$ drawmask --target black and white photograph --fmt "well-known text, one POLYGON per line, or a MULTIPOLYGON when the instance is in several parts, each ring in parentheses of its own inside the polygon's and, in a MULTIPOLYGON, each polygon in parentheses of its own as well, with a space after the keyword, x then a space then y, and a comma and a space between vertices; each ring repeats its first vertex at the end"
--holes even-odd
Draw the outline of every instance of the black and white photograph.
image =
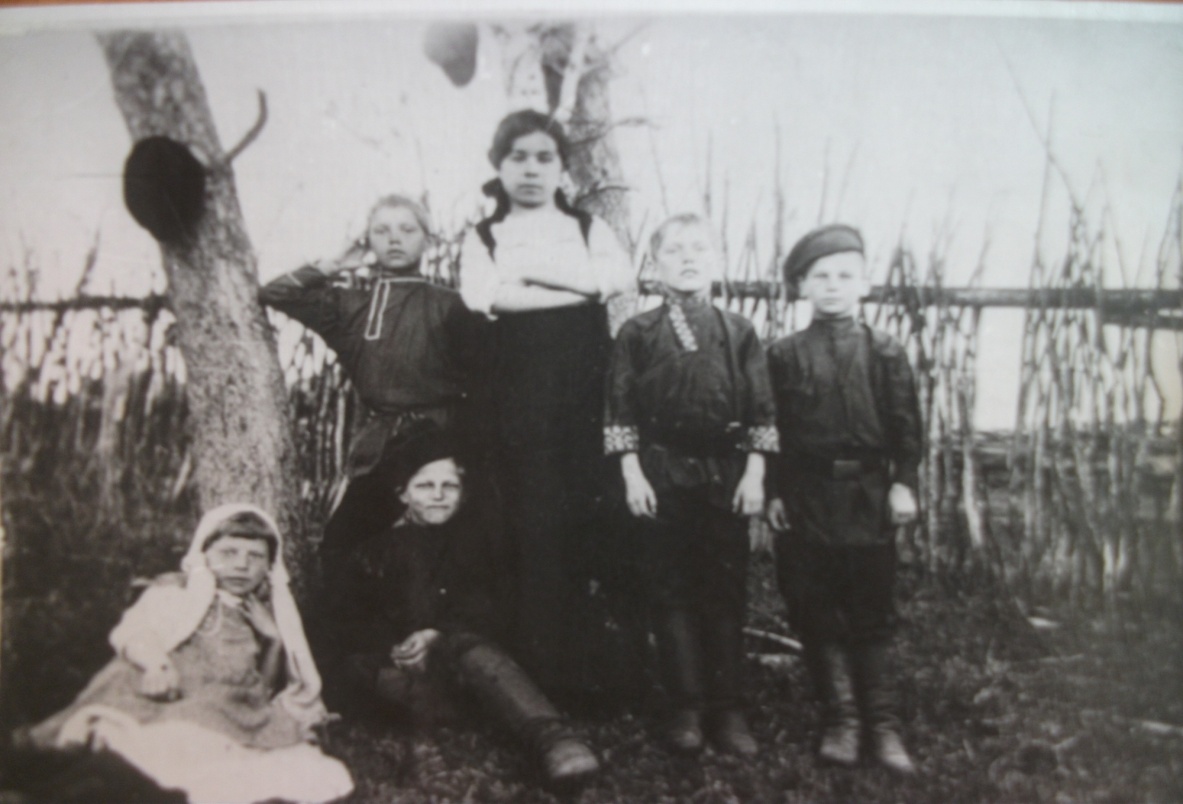
POLYGON ((0 802, 1159 802, 1183 800, 1183 3, 1050 0, 765 0, 670 2, 224 0, 220 2, 0 3, 0 802))

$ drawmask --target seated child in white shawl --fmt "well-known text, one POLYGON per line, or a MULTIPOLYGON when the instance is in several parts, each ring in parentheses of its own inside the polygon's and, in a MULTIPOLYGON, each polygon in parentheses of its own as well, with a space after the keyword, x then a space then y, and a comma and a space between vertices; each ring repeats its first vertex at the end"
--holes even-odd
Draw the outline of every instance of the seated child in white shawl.
POLYGON ((347 795, 353 787, 347 768, 312 745, 312 728, 328 716, 319 696, 321 684, 288 583, 279 531, 271 517, 255 506, 234 503, 213 509, 202 518, 182 565, 182 572, 160 576, 125 614, 109 638, 117 656, 102 669, 69 707, 29 730, 35 746, 63 748, 81 744, 113 751, 165 788, 181 789, 193 801, 252 802, 274 799, 321 802, 347 795))

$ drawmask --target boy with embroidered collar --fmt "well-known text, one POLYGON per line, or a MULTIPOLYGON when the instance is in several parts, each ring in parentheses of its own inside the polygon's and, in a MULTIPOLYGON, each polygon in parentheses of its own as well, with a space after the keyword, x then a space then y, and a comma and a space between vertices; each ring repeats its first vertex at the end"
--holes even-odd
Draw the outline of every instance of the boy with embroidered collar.
POLYGON ((787 603, 790 622, 802 638, 807 666, 825 710, 819 757, 835 764, 852 765, 858 760, 861 724, 875 760, 895 771, 909 774, 915 769, 900 739, 895 702, 887 675, 886 660, 895 618, 892 596, 895 568, 894 528, 917 518, 917 474, 921 451, 920 416, 912 373, 903 347, 890 336, 855 321, 858 304, 869 290, 862 237, 855 228, 838 224, 820 227, 799 240, 784 263, 785 277, 814 308, 810 327, 773 343, 768 354, 782 443, 767 515, 775 530, 779 585, 787 603))
POLYGON ((673 710, 661 735, 674 750, 689 753, 703 749, 705 729, 717 749, 749 756, 758 750, 742 712, 742 627, 745 613, 749 517, 762 511, 765 454, 778 450, 774 408, 763 349, 751 324, 742 316, 713 307, 709 291, 721 265, 708 223, 696 215, 679 215, 665 222, 654 232, 650 244, 666 303, 625 322, 617 339, 609 376, 605 434, 606 453, 619 456, 628 505, 642 539, 661 674, 673 710))

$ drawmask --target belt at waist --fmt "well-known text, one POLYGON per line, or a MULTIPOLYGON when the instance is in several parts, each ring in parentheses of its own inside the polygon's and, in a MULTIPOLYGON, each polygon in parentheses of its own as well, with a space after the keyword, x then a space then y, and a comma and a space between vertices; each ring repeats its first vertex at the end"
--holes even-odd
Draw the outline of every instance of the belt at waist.
POLYGON ((802 454, 787 456, 784 463, 789 468, 790 472, 817 475, 836 480, 853 479, 872 472, 887 469, 887 459, 881 455, 869 453, 837 457, 823 457, 814 455, 802 454))
POLYGON ((742 450, 744 428, 737 423, 731 423, 726 428, 716 429, 699 429, 672 427, 655 427, 643 428, 640 433, 641 443, 661 446, 688 457, 724 457, 742 450))

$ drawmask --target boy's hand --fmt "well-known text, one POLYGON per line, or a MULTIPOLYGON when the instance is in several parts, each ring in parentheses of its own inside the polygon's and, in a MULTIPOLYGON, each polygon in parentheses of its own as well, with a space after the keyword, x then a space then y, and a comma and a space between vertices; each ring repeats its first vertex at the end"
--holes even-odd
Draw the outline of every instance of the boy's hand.
POLYGON ((272 614, 262 602, 252 594, 244 599, 242 610, 249 624, 261 639, 271 642, 275 642, 280 640, 279 630, 272 614))
POLYGON ((146 697, 158 700, 169 701, 180 697, 180 681, 178 672, 174 665, 168 657, 163 657, 158 661, 153 662, 144 668, 140 683, 139 693, 146 697))
POLYGON ((395 666, 408 669, 421 669, 425 666, 425 662, 430 646, 440 637, 440 632, 434 629, 424 629, 413 633, 402 642, 391 649, 390 656, 392 662, 395 666))
POLYGON ((787 513, 783 500, 779 496, 768 501, 767 505, 766 516, 768 522, 772 529, 779 531, 786 531, 790 528, 788 520, 787 513))
POLYGON ((732 502, 733 511, 744 516, 752 516, 763 513, 765 499, 764 494, 764 455, 753 452, 748 454, 747 463, 745 471, 738 484, 732 502))
POLYGON ((907 524, 915 520, 918 514, 917 502, 914 494, 910 487, 900 483, 894 483, 889 490, 888 501, 891 523, 895 525, 907 524))
POLYGON ((630 512, 635 516, 640 517, 655 518, 657 514, 657 500, 655 492, 641 469, 637 453, 626 453, 621 458, 622 473, 626 488, 626 499, 630 512))
POLYGON ((361 269, 365 263, 364 259, 367 251, 364 239, 353 240, 341 254, 334 258, 326 260, 318 260, 312 264, 324 273, 329 274, 344 271, 361 269))

